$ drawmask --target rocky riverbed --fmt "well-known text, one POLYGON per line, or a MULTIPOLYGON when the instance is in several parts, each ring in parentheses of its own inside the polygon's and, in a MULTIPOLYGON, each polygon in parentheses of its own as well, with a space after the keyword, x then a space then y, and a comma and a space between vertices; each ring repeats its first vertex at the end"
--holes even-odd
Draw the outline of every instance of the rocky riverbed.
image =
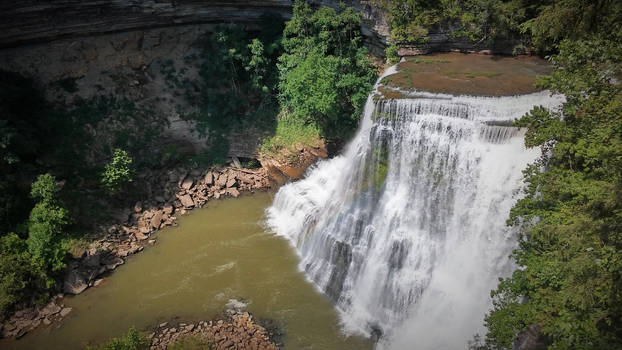
MULTIPOLYGON (((255 170, 240 168, 214 168, 206 170, 180 168, 163 171, 150 175, 149 186, 156 189, 152 200, 136 203, 133 208, 128 208, 118 213, 115 224, 108 227, 106 235, 90 244, 83 252, 68 263, 63 281, 63 293, 73 295, 78 294, 90 287, 99 285, 106 275, 124 263, 128 257, 143 250, 146 245, 155 244, 156 239, 153 235, 160 229, 176 225, 177 215, 183 215, 195 208, 201 208, 211 200, 218 199, 225 196, 238 197, 242 192, 267 189, 271 186, 266 172, 263 168, 255 170)), ((59 294, 46 305, 31 307, 17 311, 1 325, 0 334, 4 338, 19 337, 43 324, 48 325, 52 322, 59 322, 71 311, 62 304, 63 294, 59 294)))

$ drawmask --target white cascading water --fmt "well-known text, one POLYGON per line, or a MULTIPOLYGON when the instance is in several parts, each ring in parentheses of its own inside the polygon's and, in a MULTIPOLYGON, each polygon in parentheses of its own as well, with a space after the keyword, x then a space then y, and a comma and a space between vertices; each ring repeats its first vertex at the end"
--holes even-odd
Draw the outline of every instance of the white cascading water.
POLYGON ((320 163, 309 171, 305 179, 284 186, 278 191, 273 204, 267 211, 267 224, 274 232, 289 239, 301 257, 300 266, 314 284, 334 301, 340 312, 345 332, 377 336, 382 334, 377 347, 387 349, 464 349, 476 333, 484 334, 483 319, 490 306, 490 291, 496 287, 499 276, 507 276, 512 268, 509 256, 516 243, 516 235, 504 224, 522 183, 522 170, 539 155, 539 149, 527 150, 523 143, 523 130, 503 125, 519 117, 536 105, 554 108, 562 102, 562 97, 540 92, 528 95, 509 97, 471 97, 423 93, 408 99, 375 101, 372 96, 368 99, 359 131, 342 155, 320 163))

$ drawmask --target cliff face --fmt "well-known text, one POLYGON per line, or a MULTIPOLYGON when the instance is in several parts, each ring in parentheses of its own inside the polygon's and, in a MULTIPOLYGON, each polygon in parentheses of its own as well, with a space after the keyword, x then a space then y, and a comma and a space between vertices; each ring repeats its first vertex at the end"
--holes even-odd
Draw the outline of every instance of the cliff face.
MULTIPOLYGON (((254 23, 266 12, 276 13, 287 19, 291 16, 293 0, 272 0, 250 1, 232 0, 226 1, 172 0, 113 0, 109 1, 91 0, 78 1, 72 0, 4 0, 0 5, 0 48, 13 47, 27 44, 47 42, 58 39, 98 35, 116 32, 122 32, 185 25, 217 23, 254 23)), ((382 55, 388 32, 381 13, 366 1, 347 1, 348 5, 353 6, 362 13, 364 18, 363 31, 375 54, 382 55)), ((330 0, 324 1, 310 1, 316 5, 339 6, 339 1, 330 0)))
POLYGON ((291 0, 239 1, 155 0, 150 1, 136 0, 112 0, 108 1, 92 0, 77 1, 73 0, 5 0, 0 5, 0 47, 9 47, 30 43, 45 42, 66 37, 88 36, 108 33, 193 24, 233 22, 251 22, 256 20, 267 11, 278 13, 286 17, 291 14, 291 0))
MULTIPOLYGON (((196 133, 192 122, 181 119, 179 111, 192 111, 183 97, 183 89, 171 86, 171 81, 196 80, 198 71, 187 65, 187 59, 197 55, 200 49, 197 43, 219 23, 241 23, 251 30, 264 14, 277 14, 286 19, 291 18, 293 4, 292 0, 220 1, 176 0, 5 0, 0 2, 0 68, 34 78, 46 92, 48 99, 69 104, 77 97, 88 99, 94 96, 103 95, 129 99, 139 107, 153 112, 154 122, 164 126, 166 132, 161 135, 161 145, 176 144, 188 151, 197 152, 209 146, 209 140, 196 133), (65 91, 59 83, 69 80, 75 83, 76 91, 65 91)), ((388 30, 382 13, 365 1, 345 1, 362 13, 362 28, 367 45, 375 56, 383 57, 388 30)), ((230 138, 230 155, 247 158, 255 156, 262 134, 253 130, 237 130, 230 138)), ((313 6, 327 5, 337 8, 340 1, 330 0, 310 1, 313 6)), ((105 139, 100 129, 98 134, 94 133, 94 139, 105 139)))

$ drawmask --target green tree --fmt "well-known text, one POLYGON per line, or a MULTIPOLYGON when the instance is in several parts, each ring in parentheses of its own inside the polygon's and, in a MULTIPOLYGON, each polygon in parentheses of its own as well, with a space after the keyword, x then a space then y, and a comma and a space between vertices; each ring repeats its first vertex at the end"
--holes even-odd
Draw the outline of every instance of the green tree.
POLYGON ((106 165, 101 177, 101 182, 107 192, 111 195, 115 195, 121 192, 127 185, 133 181, 134 172, 132 166, 133 161, 126 151, 117 148, 114 151, 113 157, 110 163, 106 165))
POLYGON ((30 297, 35 296, 46 288, 47 275, 38 264, 35 263, 28 252, 26 242, 13 233, 0 237, 0 319, 10 310, 13 305, 30 297))
MULTIPOLYGON (((494 308, 485 320, 489 331, 487 342, 491 348, 510 348, 517 334, 533 324, 539 326, 548 349, 622 349, 622 86, 618 83, 622 72, 622 19, 619 2, 598 2, 601 6, 602 23, 616 23, 610 28, 588 26, 578 32, 567 31, 569 38, 558 43, 550 33, 543 33, 535 41, 551 39, 560 52, 551 59, 555 69, 552 75, 541 80, 541 86, 565 95, 567 100, 559 112, 537 107, 517 122, 517 126, 527 127, 525 142, 528 147, 543 147, 547 155, 525 169, 525 196, 512 209, 510 223, 519 227, 521 232, 519 249, 514 252, 514 257, 521 268, 502 281, 492 294, 494 308)), ((567 1, 560 1, 552 7, 564 5, 567 1)))
POLYGON ((39 176, 32 186, 31 194, 33 198, 40 200, 31 211, 28 221, 28 229, 29 235, 27 240, 28 250, 34 260, 45 270, 53 273, 58 271, 65 267, 64 259, 66 254, 66 250, 63 244, 64 228, 69 222, 69 215, 67 210, 59 205, 56 195, 58 191, 54 177, 49 174, 44 174, 39 176))
POLYGON ((338 13, 333 8, 322 7, 314 11, 303 1, 296 1, 293 16, 284 29, 283 44, 285 52, 279 59, 280 80, 279 88, 282 107, 289 110, 292 116, 320 126, 325 136, 332 138, 343 138, 355 129, 367 96, 371 90, 376 74, 366 49, 363 45, 360 30, 360 15, 351 8, 344 8, 338 13))

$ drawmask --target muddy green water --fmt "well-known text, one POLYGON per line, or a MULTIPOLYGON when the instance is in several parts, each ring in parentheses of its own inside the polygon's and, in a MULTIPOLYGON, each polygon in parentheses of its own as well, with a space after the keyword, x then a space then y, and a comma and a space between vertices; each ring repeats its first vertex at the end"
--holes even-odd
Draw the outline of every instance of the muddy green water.
POLYGON ((77 349, 125 333, 131 325, 146 331, 160 323, 173 320, 186 323, 213 318, 222 312, 228 300, 234 298, 249 301, 249 310, 257 318, 271 319, 285 326, 283 342, 286 349, 371 349, 371 344, 364 339, 352 337, 346 338, 341 335, 337 313, 330 302, 311 285, 297 269, 298 258, 286 240, 264 230, 264 210, 273 201, 270 193, 258 193, 251 196, 209 202, 208 206, 179 219, 179 227, 166 229, 158 234, 158 244, 132 257, 101 285, 73 298, 65 298, 65 304, 75 309, 59 327, 42 328, 17 341, 0 344, 3 349, 77 349))

